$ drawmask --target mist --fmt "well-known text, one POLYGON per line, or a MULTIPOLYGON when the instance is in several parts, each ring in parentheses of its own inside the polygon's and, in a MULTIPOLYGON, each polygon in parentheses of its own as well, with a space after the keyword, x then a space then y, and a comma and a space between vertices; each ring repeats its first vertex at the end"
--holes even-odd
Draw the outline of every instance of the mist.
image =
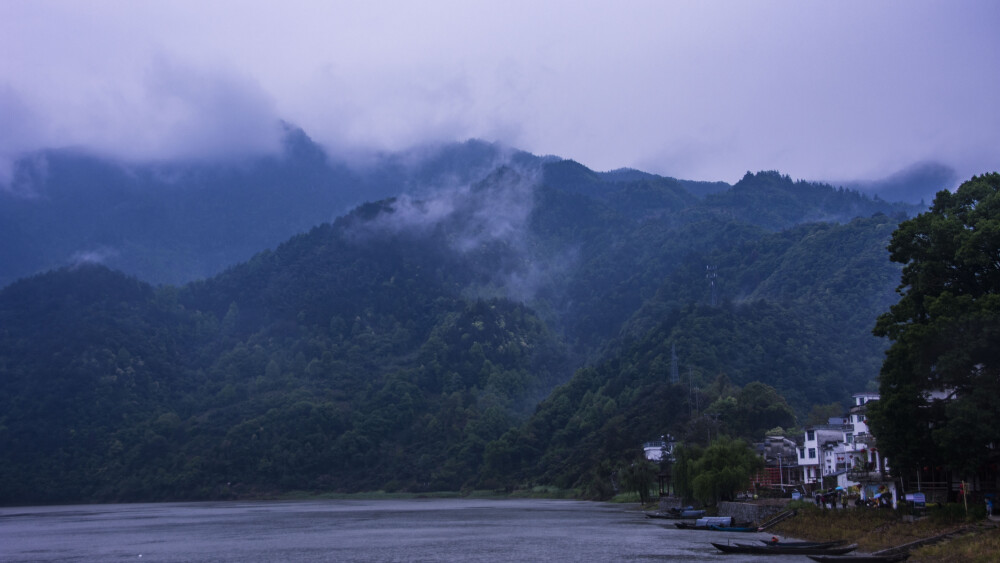
POLYGON ((173 2, 159 4, 101 1, 79 5, 61 2, 8 2, 0 8, 0 154, 0 185, 11 191, 17 160, 44 149, 75 147, 125 161, 236 158, 278 152, 282 119, 302 127, 333 155, 356 156, 404 151, 423 145, 479 138, 539 154, 571 158, 597 171, 627 167, 684 179, 736 182, 746 170, 778 170, 797 178, 836 178, 846 182, 879 180, 920 162, 933 161, 954 169, 959 179, 996 169, 1000 145, 1000 109, 994 99, 1000 84, 1000 37, 991 29, 1000 16, 996 2, 971 1, 956 7, 933 1, 871 3, 855 0, 830 5, 768 0, 751 4, 635 1, 614 5, 559 2, 485 5, 446 0, 426 3, 362 5, 173 2))
POLYGON ((435 189, 426 187, 421 197, 404 194, 382 203, 378 213, 369 219, 351 223, 348 237, 364 239, 372 237, 395 236, 429 237, 436 234, 438 240, 444 240, 448 251, 464 256, 481 252, 500 251, 505 258, 501 263, 490 263, 490 283, 470 289, 474 297, 502 297, 521 302, 530 302, 539 290, 570 270, 576 263, 576 251, 572 248, 544 253, 532 244, 530 222, 535 205, 535 192, 541 183, 542 171, 538 165, 526 166, 507 161, 500 164, 485 177, 471 183, 444 185, 435 189))

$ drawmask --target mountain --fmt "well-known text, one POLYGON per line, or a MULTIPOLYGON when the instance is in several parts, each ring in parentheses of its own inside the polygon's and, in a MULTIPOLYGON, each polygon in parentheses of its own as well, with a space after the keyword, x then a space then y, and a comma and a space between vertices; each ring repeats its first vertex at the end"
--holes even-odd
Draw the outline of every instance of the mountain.
POLYGON ((372 155, 360 164, 329 156, 300 129, 286 125, 282 153, 239 160, 203 162, 124 163, 76 150, 51 150, 28 156, 16 163, 15 178, 8 189, 0 189, 0 233, 6 243, 0 247, 0 286, 42 271, 83 262, 99 262, 153 283, 179 284, 208 277, 315 226, 330 221, 362 203, 405 193, 418 193, 447 184, 466 184, 485 175, 501 161, 534 160, 529 154, 478 141, 428 147, 403 153, 372 155))
POLYGON ((957 172, 949 166, 934 161, 926 161, 914 164, 887 177, 878 180, 866 181, 838 182, 838 185, 890 201, 901 201, 928 207, 938 191, 956 189, 959 178, 957 172))
MULTIPOLYGON (((534 481, 576 486, 599 496, 608 490, 607 467, 639 442, 666 432, 702 434, 690 428, 691 414, 720 401, 718 423, 734 426, 725 407, 734 387, 778 389, 800 414, 815 404, 842 400, 875 377, 883 348, 870 334, 871 323, 891 298, 899 276, 883 250, 889 233, 912 206, 892 204, 824 185, 793 181, 772 171, 748 175, 730 190, 694 195, 679 180, 644 174, 600 174, 571 161, 508 153, 494 168, 493 147, 471 142, 426 165, 401 159, 381 173, 385 180, 414 173, 410 191, 359 206, 334 221, 318 224, 211 276, 177 286, 157 286, 101 265, 82 264, 25 277, 0 291, 0 503, 232 498, 293 490, 427 490, 517 486, 534 481), (470 177, 489 160, 488 170, 473 181, 442 181, 437 189, 426 188, 434 179, 470 177), (668 381, 673 348, 680 358, 682 381, 668 381)), ((106 203, 136 186, 109 181, 100 192, 106 203)), ((91 177, 120 178, 118 170, 96 167, 91 177)), ((318 178, 330 168, 314 155, 318 178)))
POLYGON ((224 497, 286 489, 331 488, 346 490, 405 487, 411 490, 458 489, 475 474, 485 444, 506 430, 570 373, 560 343, 551 330, 523 305, 505 299, 466 297, 461 289, 490 280, 480 265, 505 252, 492 244, 450 253, 447 229, 385 232, 378 217, 403 211, 386 202, 316 228, 215 277, 179 288, 152 286, 95 264, 64 269, 17 281, 0 292, 0 356, 2 369, 0 443, 4 451, 0 503, 224 497))
MULTIPOLYGON (((685 260, 627 322, 615 350, 591 366, 578 370, 572 379, 543 401, 529 421, 489 446, 492 457, 485 471, 505 475, 512 483, 528 478, 598 492, 610 477, 593 472, 612 469, 614 460, 629 459, 638 442, 669 432, 691 444, 705 441, 705 426, 689 427, 691 418, 725 396, 722 388, 763 382, 781 391, 803 419, 810 405, 847 401, 851 393, 868 388, 880 366, 886 344, 869 333, 873 318, 892 303, 900 268, 885 261, 885 247, 897 222, 882 214, 842 225, 811 224, 717 248, 704 260, 685 260), (703 262, 715 263, 719 305, 712 307, 703 262), (678 381, 670 380, 674 353, 678 359, 678 381)), ((725 416, 700 420, 713 432, 761 439, 725 416)))

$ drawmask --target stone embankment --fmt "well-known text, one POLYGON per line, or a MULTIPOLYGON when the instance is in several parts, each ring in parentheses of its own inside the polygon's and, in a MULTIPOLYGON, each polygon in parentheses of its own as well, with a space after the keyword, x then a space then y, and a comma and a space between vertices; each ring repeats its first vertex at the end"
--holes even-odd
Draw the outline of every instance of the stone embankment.
POLYGON ((785 509, 785 503, 780 504, 766 502, 754 503, 720 502, 718 506, 720 516, 731 516, 736 522, 754 522, 760 524, 774 516, 785 509))
MULTIPOLYGON (((751 502, 720 502, 717 507, 719 516, 731 516, 736 522, 751 522, 762 523, 785 509, 788 499, 767 499, 751 502)), ((662 497, 659 502, 659 511, 666 511, 672 508, 681 508, 683 505, 680 499, 675 497, 662 497)))

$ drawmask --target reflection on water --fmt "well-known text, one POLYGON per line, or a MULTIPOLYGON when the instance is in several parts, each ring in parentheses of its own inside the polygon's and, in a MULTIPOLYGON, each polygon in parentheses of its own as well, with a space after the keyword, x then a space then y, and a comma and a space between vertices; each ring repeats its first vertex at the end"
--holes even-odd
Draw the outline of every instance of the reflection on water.
MULTIPOLYGON (((150 562, 379 561, 531 561, 722 560, 731 562, 757 559, 720 555, 708 542, 753 541, 769 534, 734 534, 678 530, 668 521, 645 519, 642 514, 629 506, 575 501, 523 500, 418 499, 414 500, 187 503, 10 508, 0 508, 0 561, 133 561, 150 562)), ((805 557, 782 558, 785 562, 810 561, 805 557)))

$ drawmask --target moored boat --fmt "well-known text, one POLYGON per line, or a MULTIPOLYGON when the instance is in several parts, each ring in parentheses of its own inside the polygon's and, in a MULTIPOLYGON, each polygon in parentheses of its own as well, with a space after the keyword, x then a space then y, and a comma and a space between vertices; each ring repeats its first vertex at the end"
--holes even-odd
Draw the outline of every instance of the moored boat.
POLYGON ((759 541, 766 545, 775 546, 798 547, 815 547, 820 548, 841 546, 848 543, 844 540, 837 540, 825 542, 795 541, 787 542, 761 539, 759 541))
POLYGON ((749 533, 758 531, 758 527, 754 526, 714 526, 710 526, 710 528, 716 531, 749 533))
POLYGON ((703 519, 699 519, 695 523, 685 522, 676 522, 675 525, 678 529, 697 530, 708 531, 727 531, 724 529, 730 527, 745 528, 753 527, 753 523, 749 522, 737 523, 732 526, 720 526, 712 524, 703 523, 703 519))
POLYGON ((696 519, 704 517, 706 511, 702 509, 697 510, 690 507, 683 509, 671 509, 666 512, 656 512, 646 513, 647 518, 676 519, 696 519))
POLYGON ((794 554, 795 555, 840 555, 848 553, 857 549, 858 545, 852 544, 847 546, 818 548, 809 546, 800 547, 776 546, 769 546, 745 544, 732 544, 734 545, 721 544, 712 542, 712 545, 724 553, 731 553, 761 555, 794 554))
POLYGON ((909 557, 909 553, 905 552, 900 554, 888 555, 854 555, 838 556, 816 555, 809 555, 809 557, 815 561, 822 563, 844 562, 853 563, 894 563, 904 561, 909 557))

